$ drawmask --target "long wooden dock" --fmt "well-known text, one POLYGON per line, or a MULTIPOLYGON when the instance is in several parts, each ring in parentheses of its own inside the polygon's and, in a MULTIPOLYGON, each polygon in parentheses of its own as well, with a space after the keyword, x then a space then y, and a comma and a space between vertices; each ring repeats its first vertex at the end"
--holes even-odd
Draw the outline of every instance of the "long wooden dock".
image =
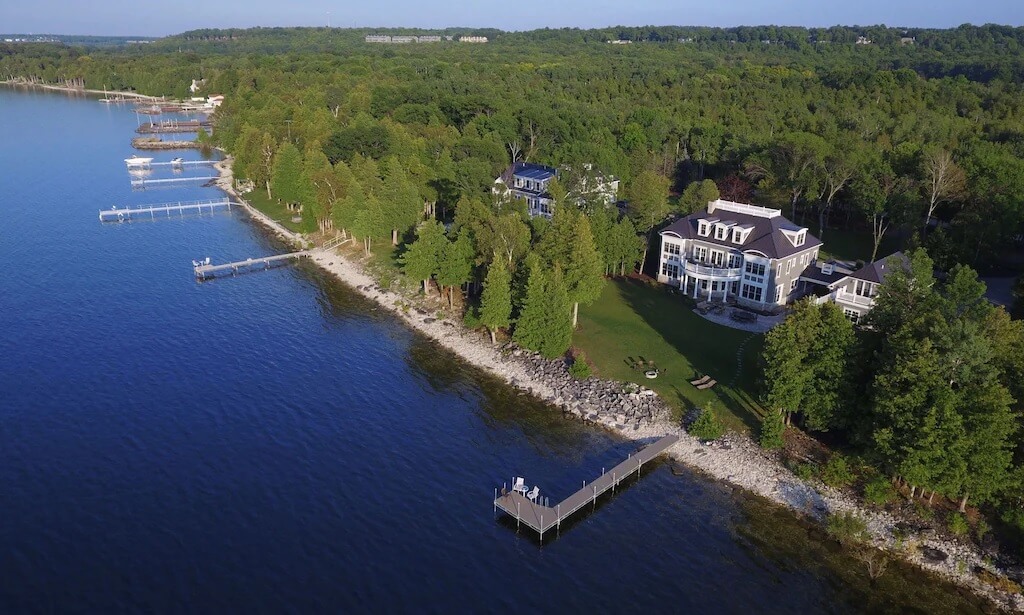
POLYGON ((597 498, 609 490, 613 490, 619 483, 635 473, 639 477, 643 465, 656 457, 678 441, 678 436, 668 435, 644 448, 607 472, 602 471, 602 475, 588 485, 585 481, 583 487, 553 507, 543 505, 541 497, 534 502, 518 491, 509 491, 507 487, 503 487, 500 494, 495 488, 494 508, 503 512, 516 519, 517 525, 522 524, 538 532, 542 541, 544 533, 554 528, 559 528, 562 522, 588 504, 596 504, 597 498))
POLYGON ((198 213, 213 212, 219 209, 230 209, 232 205, 231 201, 225 198, 216 200, 167 203, 133 208, 125 207, 99 211, 99 218, 100 222, 115 221, 121 222, 146 217, 153 219, 159 214, 169 217, 173 214, 198 213))
POLYGON ((233 274, 245 270, 250 270, 261 266, 265 269, 270 267, 273 263, 308 257, 312 254, 311 249, 290 253, 257 258, 253 258, 222 264, 210 264, 208 258, 201 262, 193 261, 193 266, 196 277, 202 280, 215 276, 219 273, 229 272, 233 274))

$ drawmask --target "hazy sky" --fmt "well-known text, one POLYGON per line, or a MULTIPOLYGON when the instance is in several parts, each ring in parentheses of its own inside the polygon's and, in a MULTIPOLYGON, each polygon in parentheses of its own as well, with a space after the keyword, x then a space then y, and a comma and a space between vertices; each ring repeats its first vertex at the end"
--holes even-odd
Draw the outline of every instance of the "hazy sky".
POLYGON ((511 0, 369 0, 184 0, 177 2, 148 2, 136 0, 0 0, 0 33, 98 34, 160 36, 198 28, 304 25, 309 27, 330 24, 337 27, 413 27, 436 28, 447 26, 491 27, 512 30, 570 26, 588 28, 616 25, 700 25, 723 26, 771 24, 812 26, 885 24, 896 26, 951 27, 962 23, 1024 25, 1024 0, 511 0))

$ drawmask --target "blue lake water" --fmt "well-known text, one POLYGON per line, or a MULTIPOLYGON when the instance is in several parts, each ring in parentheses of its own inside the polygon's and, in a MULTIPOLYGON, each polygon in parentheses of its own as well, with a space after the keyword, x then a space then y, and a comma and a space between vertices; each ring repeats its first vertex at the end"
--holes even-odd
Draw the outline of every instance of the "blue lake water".
MULTIPOLYGON (((664 462, 544 543, 492 513, 492 490, 514 474, 526 475, 555 500, 626 456, 637 446, 574 422, 470 368, 312 267, 288 267, 204 283, 194 281, 190 260, 209 256, 215 262, 271 254, 284 249, 238 211, 119 224, 98 222, 99 208, 219 197, 218 191, 197 185, 133 192, 124 163, 138 118, 129 109, 61 95, 0 89, 0 503, 0 612, 264 612, 593 610, 603 612, 845 612, 912 609, 959 612, 975 608, 956 593, 896 566, 872 587, 860 565, 788 514, 664 462)), ((154 157, 199 159, 198 152, 160 153, 154 157)), ((176 176, 165 168, 150 178, 176 176)))

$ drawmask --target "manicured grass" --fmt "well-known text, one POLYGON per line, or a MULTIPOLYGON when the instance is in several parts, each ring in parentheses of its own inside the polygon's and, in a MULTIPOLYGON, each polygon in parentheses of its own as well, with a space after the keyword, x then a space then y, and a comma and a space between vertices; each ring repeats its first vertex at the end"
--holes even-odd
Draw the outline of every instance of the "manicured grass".
POLYGON ((710 403, 728 429, 757 431, 761 409, 756 401, 756 382, 760 371, 758 363, 764 336, 736 330, 709 322, 693 312, 680 295, 670 293, 667 286, 631 279, 617 279, 608 283, 600 299, 592 305, 580 307, 580 326, 574 336, 573 345, 582 350, 593 364, 598 376, 637 383, 655 390, 676 409, 678 418, 694 407, 705 407, 710 403), (647 379, 642 372, 630 366, 638 359, 653 361, 661 373, 656 379, 647 379), (719 382, 712 390, 699 391, 688 382, 704 373, 710 375, 719 382), (746 340, 742 353, 742 368, 737 372, 737 352, 746 340))
POLYGON ((273 199, 268 199, 265 190, 256 189, 242 196, 251 204, 251 205, 292 231, 297 232, 302 232, 301 224, 292 222, 291 219, 295 214, 291 212, 282 204, 273 199))
MULTIPOLYGON (((856 231, 834 228, 826 228, 823 239, 824 244, 820 256, 846 260, 869 262, 872 253, 873 241, 870 232, 856 231)), ((876 258, 883 258, 900 249, 894 234, 887 234, 880 246, 876 258)))

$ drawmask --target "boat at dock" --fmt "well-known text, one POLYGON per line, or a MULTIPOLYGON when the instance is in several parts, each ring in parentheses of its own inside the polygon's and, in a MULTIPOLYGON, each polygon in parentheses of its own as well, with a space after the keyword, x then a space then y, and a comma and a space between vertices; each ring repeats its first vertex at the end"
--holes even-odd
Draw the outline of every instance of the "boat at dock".
POLYGON ((153 157, 143 157, 136 155, 130 157, 125 159, 125 162, 128 168, 133 168, 146 167, 153 161, 153 157))

